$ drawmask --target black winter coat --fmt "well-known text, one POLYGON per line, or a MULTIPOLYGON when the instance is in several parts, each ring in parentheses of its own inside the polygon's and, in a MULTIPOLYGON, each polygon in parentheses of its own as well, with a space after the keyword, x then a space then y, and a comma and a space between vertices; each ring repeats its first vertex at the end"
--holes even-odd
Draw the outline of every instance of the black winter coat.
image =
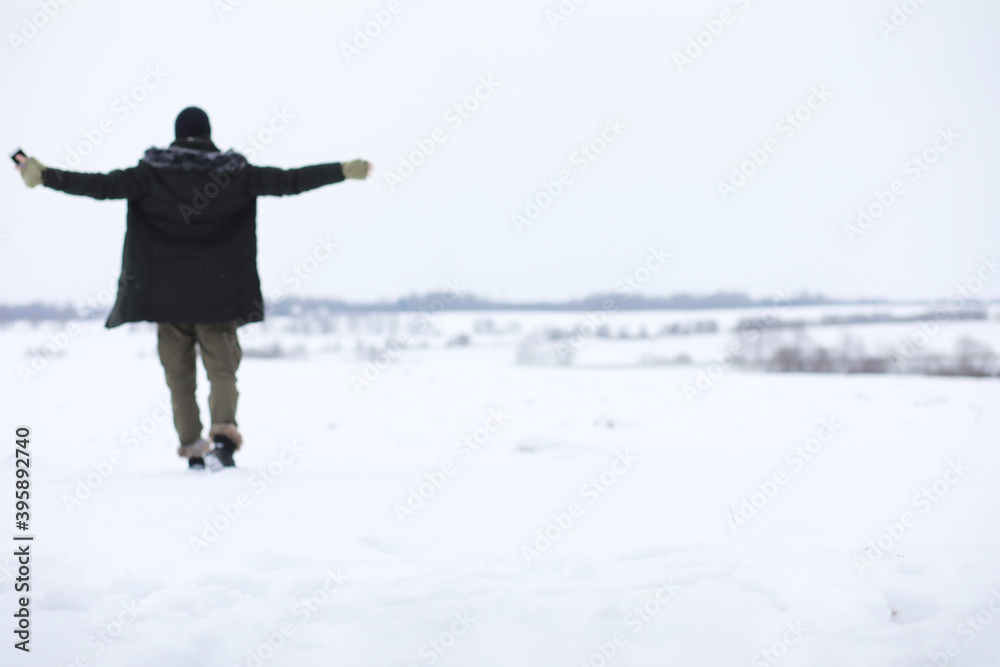
POLYGON ((166 149, 150 148, 136 167, 103 174, 80 173, 48 168, 43 172, 43 185, 63 192, 100 199, 127 199, 128 205, 122 269, 116 301, 105 326, 111 329, 127 322, 143 321, 183 323, 256 322, 265 318, 257 266, 256 197, 292 195, 345 180, 340 162, 287 170, 249 165, 242 155, 229 151, 222 154, 209 140, 181 139, 166 149))

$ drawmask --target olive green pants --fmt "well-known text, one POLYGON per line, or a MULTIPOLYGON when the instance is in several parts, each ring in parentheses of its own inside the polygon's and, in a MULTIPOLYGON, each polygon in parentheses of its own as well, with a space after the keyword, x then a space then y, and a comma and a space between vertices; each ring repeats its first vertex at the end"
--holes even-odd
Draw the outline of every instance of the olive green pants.
POLYGON ((243 355, 236 334, 237 323, 201 324, 183 324, 159 323, 157 332, 159 356, 171 394, 175 426, 182 445, 193 443, 201 437, 202 425, 196 395, 196 343, 200 350, 203 364, 210 384, 209 409, 213 424, 236 424, 238 393, 236 386, 236 372, 243 355))

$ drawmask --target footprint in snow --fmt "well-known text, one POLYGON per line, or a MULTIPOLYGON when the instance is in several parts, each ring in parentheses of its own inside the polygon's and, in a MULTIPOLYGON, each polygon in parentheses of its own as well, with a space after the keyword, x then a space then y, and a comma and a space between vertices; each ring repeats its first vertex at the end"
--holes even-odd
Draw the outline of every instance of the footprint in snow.
POLYGON ((885 592, 885 596, 890 612, 890 620, 896 623, 903 624, 917 623, 934 617, 939 614, 941 608, 937 602, 930 598, 916 595, 906 592, 885 592))
POLYGON ((524 438, 516 444, 516 451, 523 453, 551 453, 563 456, 574 454, 591 449, 593 448, 574 442, 552 440, 544 438, 524 438))

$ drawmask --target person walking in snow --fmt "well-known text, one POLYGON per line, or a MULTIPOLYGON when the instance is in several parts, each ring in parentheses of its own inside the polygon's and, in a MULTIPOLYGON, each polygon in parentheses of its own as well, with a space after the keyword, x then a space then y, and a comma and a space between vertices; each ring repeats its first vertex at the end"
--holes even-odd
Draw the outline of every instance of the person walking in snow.
POLYGON ((257 268, 256 197, 293 195, 348 179, 366 180, 372 165, 364 160, 323 164, 288 170, 250 165, 244 156, 232 151, 220 152, 212 140, 208 115, 196 106, 183 109, 175 120, 175 140, 167 149, 149 148, 137 166, 104 174, 74 172, 46 167, 35 158, 17 155, 18 169, 28 188, 42 185, 65 193, 101 199, 127 199, 127 222, 117 299, 105 324, 108 329, 130 322, 147 321, 157 323, 158 352, 171 394, 174 422, 180 441, 178 452, 193 468, 234 466, 234 452, 243 445, 236 418, 237 401, 236 374, 242 355, 236 332, 240 325, 264 320, 264 308, 257 268), (196 398, 196 343, 211 386, 209 401, 211 424, 206 440, 196 398))

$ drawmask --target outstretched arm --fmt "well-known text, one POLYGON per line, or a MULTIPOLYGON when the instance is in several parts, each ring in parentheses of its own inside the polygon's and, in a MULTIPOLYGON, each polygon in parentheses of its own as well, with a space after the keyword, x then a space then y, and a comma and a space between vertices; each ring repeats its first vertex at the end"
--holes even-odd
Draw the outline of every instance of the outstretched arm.
POLYGON ((19 164, 17 168, 21 173, 26 184, 31 188, 43 183, 47 187, 75 195, 86 196, 101 200, 108 199, 131 199, 141 197, 145 189, 137 176, 137 169, 116 170, 107 174, 74 172, 48 168, 35 159, 18 156, 19 164))
POLYGON ((286 170, 270 167, 250 167, 249 181, 250 194, 254 196, 263 196, 267 195, 278 196, 294 195, 326 185, 342 182, 346 179, 366 179, 371 166, 368 162, 356 160, 345 163, 331 163, 286 170))

